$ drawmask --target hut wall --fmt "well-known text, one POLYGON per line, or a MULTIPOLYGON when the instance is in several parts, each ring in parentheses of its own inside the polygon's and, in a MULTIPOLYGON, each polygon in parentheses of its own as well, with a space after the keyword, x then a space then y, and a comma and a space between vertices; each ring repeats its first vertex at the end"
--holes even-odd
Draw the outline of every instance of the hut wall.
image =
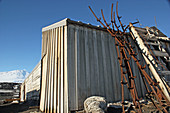
MULTIPOLYGON (((105 30, 97 27, 66 19, 52 25, 46 27, 42 29, 42 74, 41 89, 40 110, 47 112, 68 113, 66 112, 73 111, 82 110, 84 101, 87 97, 95 95, 105 97, 108 102, 113 102, 122 100, 121 99, 120 70, 116 51, 114 38, 105 30)), ((145 91, 139 71, 134 61, 131 61, 131 65, 134 75, 138 77, 136 80, 138 93, 140 97, 144 96, 146 91, 145 91)), ((125 91, 125 99, 130 100, 131 98, 128 90, 126 86, 125 91)), ((141 55, 139 55, 139 59, 143 59, 141 55)))
POLYGON ((33 100, 37 100, 38 101, 39 99, 40 87, 41 67, 41 62, 39 62, 33 70, 28 76, 22 84, 21 86, 20 93, 20 97, 21 101, 33 100))

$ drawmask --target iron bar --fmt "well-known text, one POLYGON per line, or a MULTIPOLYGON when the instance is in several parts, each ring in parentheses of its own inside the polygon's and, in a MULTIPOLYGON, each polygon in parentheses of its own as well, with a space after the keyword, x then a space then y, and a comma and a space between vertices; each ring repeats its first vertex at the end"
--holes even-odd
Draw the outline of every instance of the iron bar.
MULTIPOLYGON (((133 103, 137 109, 138 108, 139 108, 138 111, 140 113, 142 112, 139 100, 138 93, 136 88, 135 81, 136 76, 133 75, 130 65, 129 60, 132 58, 135 62, 142 75, 141 75, 146 89, 149 95, 149 97, 156 108, 161 112, 162 112, 160 108, 158 106, 154 101, 153 97, 151 95, 155 96, 157 100, 158 101, 165 112, 166 113, 168 113, 164 106, 163 108, 163 103, 161 102, 161 98, 163 98, 169 103, 167 98, 164 95, 162 91, 162 90, 159 89, 157 85, 159 84, 158 82, 154 82, 150 76, 148 75, 144 69, 146 68, 146 65, 142 66, 139 62, 141 60, 136 58, 137 54, 138 55, 133 49, 135 48, 127 41, 128 39, 126 32, 127 28, 129 28, 129 25, 126 26, 122 24, 121 19, 121 18, 118 13, 118 1, 116 5, 116 10, 117 18, 121 27, 123 31, 120 30, 119 27, 116 22, 115 15, 115 11, 113 15, 113 5, 112 3, 111 10, 111 19, 112 29, 110 26, 106 21, 105 16, 104 18, 103 10, 101 10, 101 12, 103 19, 104 23, 101 22, 101 19, 98 18, 93 11, 89 5, 89 8, 95 17, 98 22, 100 22, 103 27, 107 29, 107 30, 111 35, 111 36, 115 38, 116 52, 117 50, 118 60, 120 65, 121 73, 121 79, 120 84, 121 82, 122 98, 122 109, 123 113, 125 113, 124 104, 124 86, 125 84, 128 88, 130 92, 132 99, 133 103), (157 92, 160 92, 161 97, 158 96, 156 92, 157 89, 157 92), (149 90, 149 86, 151 88, 152 92, 149 90), (125 72, 123 68, 124 68, 128 71, 125 72), (128 79, 127 81, 125 74, 126 76, 127 74, 128 79), (130 56, 129 58, 127 55, 128 53, 130 56), (116 30, 114 29, 115 27, 116 29, 116 30)), ((133 24, 140 23, 138 22, 134 22, 133 24)))

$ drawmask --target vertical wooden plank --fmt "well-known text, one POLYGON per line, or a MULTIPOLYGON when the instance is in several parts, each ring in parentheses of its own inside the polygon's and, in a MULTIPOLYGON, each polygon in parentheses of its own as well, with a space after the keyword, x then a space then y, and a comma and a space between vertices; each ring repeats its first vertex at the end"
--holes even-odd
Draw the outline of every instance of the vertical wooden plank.
POLYGON ((47 66, 47 76, 46 74, 47 78, 46 93, 46 113, 49 113, 50 105, 50 82, 51 76, 50 78, 51 64, 51 41, 52 43, 51 34, 51 30, 49 30, 48 32, 48 36, 49 42, 48 40, 48 45, 46 46, 48 46, 47 50, 48 48, 47 52, 48 51, 47 66))
POLYGON ((46 74, 47 60, 47 56, 46 54, 42 60, 42 66, 43 64, 42 69, 42 81, 41 86, 42 84, 41 88, 41 92, 40 105, 40 110, 43 111, 44 111, 45 104, 44 106, 45 102, 45 94, 46 80, 46 74))
POLYGON ((55 29, 52 29, 52 34, 51 39, 52 37, 52 44, 51 42, 52 46, 51 53, 52 51, 51 56, 51 89, 50 102, 50 113, 53 113, 54 111, 53 112, 54 108, 53 110, 54 104, 53 106, 54 97, 53 99, 54 95, 53 96, 54 91, 53 88, 54 90, 54 63, 55 61, 54 56, 55 52, 54 54, 55 50, 54 51, 55 38, 55 29))
POLYGON ((59 26, 59 30, 58 43, 58 85, 57 98, 57 113, 60 113, 61 111, 60 107, 61 105, 61 93, 60 95, 61 89, 61 29, 59 26))
POLYGON ((111 65, 110 63, 111 66, 110 71, 111 69, 111 76, 112 80, 111 78, 112 88, 112 100, 116 100, 116 99, 118 96, 117 97, 118 93, 117 95, 118 92, 117 91, 118 87, 116 87, 117 83, 117 79, 115 75, 115 71, 117 70, 114 70, 118 67, 115 67, 115 63, 114 63, 116 59, 114 59, 114 55, 113 50, 114 52, 113 47, 113 43, 114 45, 113 39, 114 38, 110 36, 108 37, 109 39, 109 44, 108 42, 109 46, 110 60, 111 65))
POLYGON ((102 47, 103 61, 104 75, 103 74, 104 78, 105 89, 106 95, 105 94, 106 98, 106 100, 109 96, 109 89, 108 85, 109 87, 108 76, 107 65, 106 61, 107 63, 107 56, 106 58, 107 55, 106 50, 107 52, 106 43, 107 45, 106 41, 105 37, 106 39, 105 34, 106 33, 102 33, 102 47))
MULTIPOLYGON (((137 76, 135 80, 136 87, 138 94, 138 96, 142 97, 140 96, 142 96, 141 93, 142 95, 141 91, 142 93, 141 89, 142 91, 141 86, 140 79, 139 70, 135 62, 133 60, 133 64, 132 69, 134 73, 134 75, 136 75, 137 76)), ((138 53, 139 53, 141 52, 137 52, 137 48, 133 49, 138 53)), ((137 59, 140 59, 138 54, 137 59)))
MULTIPOLYGON (((46 33, 42 33, 42 53, 41 64, 42 62, 41 68, 42 66, 41 70, 42 74, 41 72, 41 89, 40 102, 40 110, 43 111, 44 111, 44 102, 45 88, 45 83, 42 81, 45 81, 44 78, 45 80, 45 76, 43 66, 43 62, 44 58, 43 57, 44 43, 45 40, 44 39, 48 37, 44 34, 46 33)), ((45 56, 44 55, 44 57, 45 57, 45 56)))
POLYGON ((75 43, 75 46, 74 44, 75 47, 74 46, 75 49, 75 103, 76 101, 75 106, 75 110, 79 109, 78 108, 78 83, 79 75, 78 77, 79 73, 79 66, 80 68, 79 64, 80 60, 79 58, 81 58, 77 55, 79 55, 79 32, 78 34, 79 30, 78 32, 79 27, 77 26, 75 26, 75 38, 74 36, 75 40, 74 39, 75 43))
POLYGON ((49 68, 48 66, 49 70, 48 75, 49 76, 48 83, 48 89, 47 92, 48 90, 47 94, 48 92, 47 103, 47 113, 51 112, 50 111, 50 105, 51 91, 51 69, 52 57, 51 59, 52 55, 52 30, 50 30, 49 33, 50 33, 50 37, 48 38, 50 38, 49 51, 49 68))
POLYGON ((23 102, 24 102, 24 83, 22 83, 20 87, 20 101, 23 102))
POLYGON ((84 29, 83 27, 79 27, 79 33, 78 31, 79 35, 79 42, 78 42, 79 44, 78 49, 79 47, 78 52, 79 50, 78 59, 79 59, 78 66, 79 67, 78 70, 79 68, 78 75, 78 81, 77 79, 78 85, 78 108, 83 108, 83 104, 82 104, 87 97, 86 88, 86 80, 85 65, 85 55, 86 57, 85 48, 85 36, 84 36, 85 34, 84 29))
MULTIPOLYGON (((137 73, 139 73, 138 77, 139 76, 141 87, 141 92, 142 92, 141 96, 144 97, 146 93, 147 92, 143 82, 142 77, 140 72, 137 73)), ((140 55, 139 59, 140 59, 142 63, 143 61, 144 66, 146 63, 141 54, 138 55, 140 55)), ((146 69, 148 69, 148 65, 147 68, 144 70, 150 75, 149 71, 146 69)), ((139 54, 139 51, 138 52, 139 54)))
POLYGON ((114 55, 113 57, 114 61, 113 63, 114 63, 115 68, 113 69, 114 71, 114 75, 116 79, 116 80, 113 81, 116 83, 116 88, 114 93, 117 93, 117 99, 116 97, 114 101, 120 101, 121 99, 121 88, 120 79, 121 81, 120 72, 120 67, 119 63, 116 49, 115 44, 115 40, 113 37, 113 43, 112 47, 113 45, 113 50, 112 51, 114 55))
MULTIPOLYGON (((137 70, 137 74, 138 84, 136 85, 138 93, 139 98, 140 97, 144 97, 144 96, 146 92, 143 81, 141 77, 141 74, 138 68, 137 70), (140 92, 139 93, 139 91, 140 91, 140 92)), ((140 54, 136 57, 138 57, 138 59, 142 60, 140 62, 143 64, 141 65, 145 64, 144 65, 146 64, 141 54, 140 54)), ((136 46, 133 40, 130 38, 131 40, 132 45, 135 46, 136 46)), ((137 51, 137 53, 140 53, 138 49, 136 47, 135 51, 137 51)), ((135 65, 136 67, 138 66, 136 65, 135 65)), ((148 74, 147 70, 146 71, 148 74)), ((148 68, 148 67, 147 66, 147 68, 148 68)))
POLYGON ((106 56, 107 54, 106 59, 106 64, 107 68, 106 66, 107 70, 108 74, 107 72, 108 76, 107 74, 107 82, 109 83, 107 87, 109 88, 108 94, 109 96, 108 97, 108 101, 112 101, 113 99, 113 86, 112 77, 112 73, 111 69, 112 71, 111 66, 111 58, 109 45, 110 37, 108 36, 111 36, 107 33, 105 33, 105 37, 106 43, 105 48, 106 46, 106 56))
POLYGON ((93 34, 92 29, 88 29, 88 34, 89 46, 88 44, 89 52, 89 61, 90 73, 88 77, 90 78, 88 78, 90 82, 90 95, 88 96, 95 95, 95 84, 94 86, 95 83, 94 78, 95 80, 94 75, 94 56, 93 43, 94 43, 93 40, 93 34))
POLYGON ((76 64, 76 73, 77 71, 76 76, 76 84, 77 82, 76 87, 76 96, 77 94, 76 99, 76 109, 80 108, 79 107, 79 103, 81 102, 82 98, 80 100, 80 96, 78 96, 82 94, 82 89, 81 91, 82 87, 81 87, 83 83, 80 83, 82 78, 80 77, 82 77, 81 72, 80 72, 82 67, 81 62, 81 55, 80 57, 81 51, 81 27, 80 26, 76 26, 76 31, 75 34, 76 32, 75 39, 75 50, 76 60, 75 58, 76 64))
POLYGON ((55 51, 54 56, 54 113, 58 112, 57 111, 57 107, 56 109, 57 103, 57 64, 58 66, 57 62, 58 58, 57 60, 57 56, 58 42, 58 28, 55 28, 55 37, 54 35, 55 39, 55 41, 54 48, 55 46, 54 51, 55 51))
POLYGON ((49 104, 48 102, 49 106, 48 113, 51 113, 51 95, 52 91, 51 93, 52 87, 51 85, 53 84, 51 84, 52 80, 52 67, 53 69, 52 64, 53 50, 53 29, 51 29, 50 31, 51 37, 50 35, 51 40, 50 47, 51 45, 50 56, 50 68, 49 77, 50 75, 49 84, 49 104))
POLYGON ((69 79, 68 84, 68 92, 69 90, 68 94, 69 94, 68 96, 69 110, 74 110, 76 107, 76 99, 75 95, 76 97, 75 91, 76 93, 75 86, 76 88, 75 83, 75 30, 74 26, 70 24, 69 26, 68 24, 68 36, 67 34, 68 38, 67 37, 68 41, 68 57, 69 55, 68 60, 68 81, 69 79))
MULTIPOLYGON (((46 51, 46 67, 45 66, 43 66, 43 70, 46 72, 44 73, 44 77, 45 79, 44 80, 45 80, 45 84, 44 84, 44 112, 46 112, 46 95, 48 94, 46 93, 47 92, 46 89, 47 89, 47 79, 48 77, 47 77, 47 68, 46 67, 47 67, 48 63, 47 63, 47 60, 48 60, 48 52, 47 51, 48 51, 48 46, 46 47, 47 48, 47 51, 46 51), (46 70, 46 71, 45 71, 46 70)), ((46 43, 47 43, 47 46, 49 42, 48 41, 49 41, 49 32, 48 31, 46 31, 47 32, 47 35, 46 38, 47 38, 47 42, 46 43)), ((43 61, 44 64, 43 65, 45 65, 44 61, 43 61)))
POLYGON ((47 113, 48 107, 48 85, 49 79, 48 81, 49 77, 48 75, 49 71, 49 68, 48 69, 47 67, 49 67, 49 59, 50 55, 49 57, 50 53, 50 48, 49 50, 50 45, 50 33, 48 30, 48 35, 47 36, 48 40, 47 45, 47 63, 46 71, 47 69, 45 76, 46 74, 46 79, 45 92, 45 113, 47 113))
POLYGON ((104 74, 103 61, 102 46, 102 31, 99 31, 97 34, 97 38, 98 44, 97 42, 98 47, 97 45, 98 49, 97 47, 98 51, 98 58, 99 72, 99 76, 100 88, 99 95, 104 96, 105 96, 105 89, 104 78, 104 74))
POLYGON ((63 32, 64 34, 63 30, 64 30, 62 26, 61 28, 61 38, 60 36, 61 42, 61 105, 60 103, 61 108, 59 109, 61 109, 61 113, 62 113, 65 111, 63 110, 64 106, 64 102, 63 104, 64 96, 63 98, 64 94, 64 84, 63 80, 64 82, 63 68, 63 32))
POLYGON ((87 89, 86 90, 87 94, 85 95, 89 96, 91 93, 90 87, 91 89, 90 85, 91 87, 90 80, 90 68, 89 64, 90 66, 89 59, 89 35, 88 30, 89 29, 85 28, 85 54, 86 52, 85 59, 85 67, 86 71, 85 69, 86 77, 86 87, 87 89))
POLYGON ((67 52, 68 48, 67 43, 68 45, 67 38, 67 29, 68 31, 67 26, 64 26, 64 38, 63 36, 64 40, 64 113, 68 113, 68 69, 67 71, 68 67, 68 60, 67 62, 68 57, 67 52))
POLYGON ((94 61, 93 65, 94 69, 94 76, 93 74, 94 78, 93 76, 94 81, 93 85, 94 83, 94 89, 95 87, 94 91, 95 89, 95 95, 99 95, 99 88, 100 90, 99 84, 100 86, 99 79, 99 66, 97 52, 98 54, 97 46, 98 48, 97 44, 97 40, 98 36, 97 38, 96 33, 97 32, 94 28, 92 32, 93 32, 93 50, 94 58, 93 63, 94 61))

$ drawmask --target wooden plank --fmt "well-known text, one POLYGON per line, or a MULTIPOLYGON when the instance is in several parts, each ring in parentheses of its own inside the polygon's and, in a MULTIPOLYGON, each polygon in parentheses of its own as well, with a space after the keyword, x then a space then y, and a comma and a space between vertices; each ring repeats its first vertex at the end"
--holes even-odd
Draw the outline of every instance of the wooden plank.
POLYGON ((68 57, 69 55, 68 60, 68 81, 69 79, 68 84, 68 101, 69 107, 68 105, 69 110, 73 110, 77 107, 75 106, 76 104, 76 99, 75 94, 76 96, 75 91, 76 93, 75 89, 76 85, 75 87, 75 30, 73 25, 68 25, 68 36, 67 34, 68 38, 67 37, 68 41, 68 57))
POLYGON ((52 57, 52 41, 53 43, 52 36, 52 30, 49 30, 49 35, 50 33, 49 39, 50 37, 49 50, 49 58, 48 63, 49 61, 49 65, 48 69, 49 67, 49 71, 47 75, 48 77, 49 75, 48 82, 48 89, 47 92, 48 90, 47 94, 48 92, 47 101, 47 113, 51 112, 50 111, 50 107, 51 103, 50 104, 51 92, 51 71, 52 65, 51 67, 52 60, 51 55, 52 57))
MULTIPOLYGON (((109 40, 110 42, 109 38, 110 34, 109 36, 107 32, 104 33, 105 41, 105 48, 106 58, 105 56, 106 60, 106 66, 105 64, 106 67, 107 75, 103 75, 107 77, 107 81, 108 83, 107 87, 108 89, 106 90, 109 90, 105 92, 108 92, 107 99, 108 101, 112 101, 113 99, 113 94, 112 96, 113 92, 113 84, 112 79, 111 64, 111 58, 109 44, 110 43, 109 40)), ((105 84, 107 84, 106 81, 105 84)))
POLYGON ((57 44, 58 40, 58 31, 56 27, 54 33, 55 31, 54 39, 55 37, 54 44, 54 82, 53 80, 54 84, 54 94, 53 99, 54 97, 53 103, 54 107, 53 108, 54 113, 58 112, 57 111, 57 107, 56 109, 57 103, 57 59, 58 61, 57 56, 57 54, 58 50, 57 52, 58 47, 57 49, 58 43, 57 44))
POLYGON ((159 37, 159 39, 158 40, 163 42, 170 43, 170 39, 167 37, 159 37))
POLYGON ((85 79, 86 81, 85 65, 85 42, 84 31, 83 27, 79 27, 78 34, 79 39, 77 40, 78 46, 78 57, 77 55, 78 59, 78 63, 77 61, 78 65, 78 71, 77 69, 78 73, 77 81, 78 83, 77 82, 78 89, 78 108, 83 108, 84 105, 80 103, 83 103, 87 96, 86 93, 86 84, 85 79))
POLYGON ((42 29, 43 33, 45 31, 51 30, 49 29, 53 29, 60 26, 65 26, 67 24, 68 18, 66 18, 62 20, 51 25, 47 26, 42 29))
POLYGON ((64 99, 63 95, 64 97, 64 77, 63 70, 64 72, 63 68, 64 64, 62 63, 64 63, 63 58, 64 57, 63 52, 64 52, 63 49, 64 48, 63 45, 63 35, 64 31, 63 33, 64 28, 62 26, 61 29, 61 39, 60 37, 61 43, 60 41, 61 45, 61 105, 60 103, 61 109, 60 107, 61 111, 59 112, 63 113, 64 111, 64 101, 63 103, 64 99))
POLYGON ((158 41, 158 39, 156 38, 148 38, 149 41, 158 41))
POLYGON ((49 30, 51 31, 50 35, 51 33, 50 39, 51 37, 51 45, 50 43, 51 47, 50 55, 51 53, 50 58, 50 72, 49 77, 50 75, 49 88, 49 99, 48 97, 49 100, 49 104, 48 102, 49 106, 48 113, 51 113, 52 111, 52 98, 51 100, 52 96, 51 98, 52 92, 52 73, 53 67, 52 62, 53 64, 52 60, 53 62, 53 29, 49 30))
POLYGON ((58 63, 57 64, 58 58, 57 56, 58 52, 58 28, 56 28, 54 32, 55 32, 55 37, 54 35, 55 40, 54 43, 55 41, 54 46, 54 97, 53 95, 54 99, 54 103, 53 101, 54 108, 53 106, 54 113, 58 112, 57 111, 57 86, 58 78, 57 80, 58 76, 57 75, 58 71, 57 67, 58 63))
MULTIPOLYGON (((137 92, 139 89, 140 93, 138 93, 139 98, 140 97, 144 97, 144 96, 146 92, 145 88, 146 89, 144 85, 143 81, 141 77, 141 74, 137 66, 137 65, 134 66, 136 67, 131 69, 136 70, 136 75, 138 80, 138 84, 136 84, 137 92)), ((140 59, 142 64, 145 65, 146 64, 142 56, 142 54, 138 54, 137 59, 140 59)), ((132 38, 130 38, 130 42, 131 42, 134 47, 135 45, 135 43, 132 38)), ((138 48, 137 50, 137 47, 133 50, 137 52, 135 53, 140 53, 139 50, 138 48)), ((149 70, 148 67, 147 69, 149 70)), ((150 75, 149 72, 148 74, 150 75)))
POLYGON ((139 32, 147 33, 147 30, 145 28, 133 27, 139 32))
MULTIPOLYGON (((44 70, 46 70, 45 77, 45 81, 46 79, 45 84, 46 82, 45 86, 45 90, 44 99, 45 97, 44 102, 44 112, 46 112, 47 106, 47 92, 48 86, 47 88, 48 84, 48 75, 47 77, 48 70, 47 66, 49 65, 48 62, 49 54, 48 50, 49 52, 48 47, 48 45, 47 47, 47 49, 46 58, 47 56, 46 61, 46 67, 44 67, 44 70)), ((47 31, 47 45, 49 44, 50 40, 49 39, 49 31, 47 31)))
POLYGON ((46 54, 42 60, 42 73, 41 78, 42 76, 41 88, 41 92, 40 105, 40 110, 42 111, 46 110, 44 109, 45 105, 44 106, 45 102, 45 94, 46 80, 46 72, 47 60, 47 56, 46 54))
POLYGON ((54 100, 54 97, 53 99, 54 95, 54 68, 55 70, 54 65, 55 61, 54 56, 55 52, 54 48, 55 50, 55 29, 52 29, 52 38, 51 36, 52 40, 52 50, 51 63, 51 93, 50 97, 51 95, 50 102, 51 102, 50 105, 50 113, 51 113, 55 112, 53 111, 54 109, 54 102, 53 104, 54 100))
POLYGON ((98 56, 98 51, 97 46, 98 48, 97 43, 97 37, 98 39, 97 35, 96 31, 97 32, 94 28, 93 30, 93 48, 94 54, 93 52, 94 56, 94 61, 93 59, 94 65, 94 76, 93 74, 94 78, 94 81, 96 81, 92 84, 95 84, 95 93, 96 95, 99 94, 100 86, 101 83, 99 81, 99 67, 98 58, 97 54, 98 56))
POLYGON ((20 101, 23 102, 24 102, 24 83, 22 83, 20 87, 20 101))
POLYGON ((57 79, 58 83, 57 81, 58 85, 57 83, 58 88, 56 89, 58 89, 57 94, 57 113, 60 113, 61 111, 61 106, 60 108, 61 104, 61 28, 59 27, 58 41, 58 56, 57 54, 58 60, 58 79, 57 77, 58 81, 57 79))
POLYGON ((109 88, 108 85, 109 87, 109 82, 107 81, 108 79, 107 75, 108 77, 107 67, 106 58, 107 60, 106 55, 107 57, 106 50, 107 52, 106 48, 107 50, 106 45, 107 45, 105 37, 105 33, 103 31, 102 34, 102 50, 103 62, 103 66, 104 74, 103 72, 104 80, 104 84, 103 84, 105 87, 104 86, 105 90, 105 95, 104 95, 106 98, 106 100, 108 96, 109 98, 109 88))
POLYGON ((103 32, 99 31, 97 33, 97 47, 98 51, 97 49, 98 53, 97 55, 98 57, 98 61, 99 75, 99 83, 100 85, 99 88, 100 86, 99 95, 104 96, 105 92, 104 87, 105 89, 103 82, 104 84, 104 76, 103 65, 103 61, 102 46, 102 33, 103 32))
POLYGON ((94 84, 96 84, 96 82, 94 74, 95 74, 94 67, 94 59, 95 61, 94 54, 93 44, 94 45, 93 33, 92 29, 89 29, 89 52, 90 56, 89 54, 90 58, 90 75, 91 73, 90 77, 91 89, 91 95, 96 95, 95 92, 96 89, 94 84))
POLYGON ((13 99, 5 99, 5 102, 18 101, 20 100, 20 98, 17 98, 13 99))
POLYGON ((114 68, 115 66, 114 71, 115 73, 114 74, 116 79, 112 81, 116 82, 116 88, 114 93, 117 93, 117 99, 116 97, 114 101, 118 101, 121 100, 121 86, 120 82, 121 78, 120 74, 121 70, 120 72, 120 67, 118 59, 118 56, 115 44, 115 39, 113 39, 113 50, 112 51, 114 55, 113 59, 114 57, 114 63, 113 61, 114 64, 114 68))
POLYGON ((138 32, 139 35, 146 40, 147 39, 149 38, 149 35, 146 35, 146 34, 142 32, 138 32))
POLYGON ((165 57, 169 57, 169 54, 168 53, 156 50, 152 50, 155 55, 156 56, 165 57))
POLYGON ((170 71, 161 71, 160 70, 159 75, 164 76, 170 76, 170 71))
MULTIPOLYGON (((132 60, 132 66, 133 64, 132 69, 134 76, 136 76, 135 83, 138 94, 138 96, 142 97, 141 96, 142 93, 141 90, 142 92, 140 80, 139 76, 140 78, 139 73, 139 69, 134 60, 132 60)), ((137 52, 138 51, 136 47, 135 49, 133 50, 137 52)), ((137 58, 138 59, 140 59, 138 55, 137 58)), ((130 57, 130 56, 129 55, 129 57, 130 57)))
POLYGON ((156 43, 150 42, 144 42, 144 44, 148 45, 159 46, 161 45, 156 43))
POLYGON ((47 69, 45 76, 46 76, 46 80, 45 91, 45 106, 44 104, 45 108, 44 111, 45 109, 45 113, 47 112, 48 108, 48 85, 49 79, 48 81, 49 77, 48 74, 49 72, 49 68, 48 69, 47 67, 49 67, 49 59, 50 55, 49 57, 50 53, 50 51, 49 46, 50 48, 49 44, 50 46, 50 34, 48 30, 48 35, 47 36, 48 40, 47 45, 47 63, 46 71, 47 69))
POLYGON ((116 59, 115 55, 117 54, 114 54, 114 50, 113 47, 114 49, 113 45, 114 45, 113 37, 110 36, 109 39, 109 48, 110 58, 111 68, 109 69, 111 69, 112 87, 113 91, 112 89, 112 95, 110 96, 113 96, 112 99, 117 100, 118 96, 118 91, 119 87, 118 89, 117 84, 119 84, 117 79, 119 78, 116 78, 115 70, 116 71, 115 69, 117 68, 115 65, 116 61, 115 63, 116 59))
POLYGON ((75 41, 74 39, 75 43, 75 96, 76 96, 75 100, 76 98, 75 103, 76 101, 75 106, 76 106, 75 110, 78 110, 78 81, 80 80, 79 76, 80 72, 79 73, 80 69, 79 70, 80 66, 79 63, 80 65, 80 57, 78 56, 80 51, 79 50, 79 30, 78 32, 79 27, 77 26, 75 26, 75 41))
POLYGON ((165 61, 170 63, 170 60, 167 60, 165 61))
POLYGON ((66 25, 64 28, 64 113, 68 113, 68 63, 67 59, 68 61, 68 56, 67 52, 68 48, 67 36, 67 32, 68 28, 66 25))
POLYGON ((89 64, 90 66, 89 52, 89 37, 88 39, 89 35, 88 31, 89 33, 89 31, 86 27, 85 30, 85 36, 84 34, 85 38, 85 54, 86 52, 85 59, 85 66, 86 80, 85 79, 86 85, 86 94, 88 97, 91 93, 91 89, 90 91, 91 86, 90 81, 90 68, 89 64))
POLYGON ((88 37, 89 45, 88 46, 89 50, 89 54, 88 52, 89 56, 89 60, 90 74, 88 80, 89 78, 90 84, 90 95, 88 96, 93 95, 95 95, 95 88, 94 83, 95 85, 94 74, 94 57, 93 42, 93 37, 92 30, 90 29, 88 29, 88 37))

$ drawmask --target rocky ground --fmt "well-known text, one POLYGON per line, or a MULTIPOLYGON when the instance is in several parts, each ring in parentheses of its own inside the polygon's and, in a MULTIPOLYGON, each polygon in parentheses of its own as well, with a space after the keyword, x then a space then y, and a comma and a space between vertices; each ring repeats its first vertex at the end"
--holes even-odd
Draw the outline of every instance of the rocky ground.
MULTIPOLYGON (((145 102, 141 104, 141 108, 143 113, 160 113, 150 101, 149 102, 145 102)), ((121 105, 119 103, 118 105, 114 105, 110 107, 107 108, 107 113, 121 113, 122 111, 121 105)), ((135 110, 131 103, 131 102, 128 104, 127 105, 125 108, 125 110, 129 113, 137 113, 137 110, 135 110)), ((166 107, 166 109, 168 112, 169 113, 170 111, 169 107, 166 107)), ((161 110, 163 109, 159 106, 159 107, 161 110)), ((116 104, 118 103, 114 103, 112 104, 116 104)))
MULTIPOLYGON (((0 113, 43 113, 39 110, 39 106, 34 106, 30 105, 33 103, 28 103, 28 102, 26 103, 11 103, 0 105, 0 113)), ((155 108, 151 102, 144 102, 141 104, 142 108, 142 112, 145 113, 159 113, 159 111, 155 108)), ((116 102, 118 103, 110 103, 110 104, 105 111, 105 113, 121 113, 122 111, 121 105, 120 102, 116 102)), ((137 113, 135 109, 130 105, 133 103, 129 102, 128 102, 126 106, 126 109, 128 113, 137 113)), ((165 108, 169 111, 167 112, 170 112, 170 109, 169 108, 165 108)), ((83 111, 79 112, 81 113, 85 112, 83 111)))
POLYGON ((31 104, 27 102, 28 103, 9 103, 1 105, 0 106, 0 113, 41 113, 39 110, 39 106, 31 106, 31 104))

